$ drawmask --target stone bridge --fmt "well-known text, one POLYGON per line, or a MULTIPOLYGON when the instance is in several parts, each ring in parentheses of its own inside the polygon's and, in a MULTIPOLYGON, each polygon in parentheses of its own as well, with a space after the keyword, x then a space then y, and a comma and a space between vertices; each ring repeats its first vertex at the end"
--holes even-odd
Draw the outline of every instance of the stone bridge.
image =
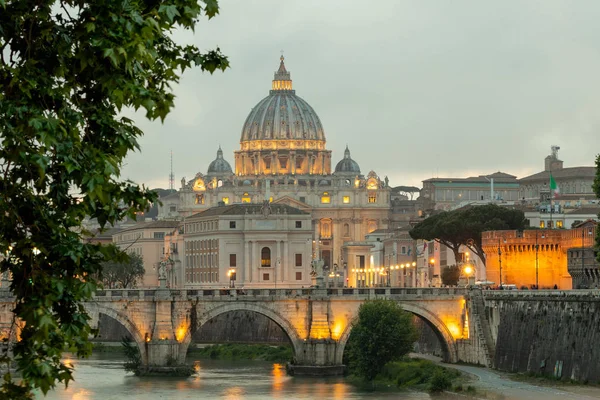
MULTIPOLYGON (((174 290, 165 289, 147 290, 109 290, 97 292, 92 301, 85 303, 85 307, 92 318, 91 325, 96 327, 101 313, 121 323, 131 335, 139 347, 144 365, 156 367, 185 363, 185 358, 193 333, 210 320, 222 314, 233 311, 246 311, 262 314, 278 324, 289 338, 294 351, 294 361, 300 373, 316 369, 323 373, 323 368, 332 373, 340 370, 345 346, 349 338, 353 321, 357 315, 359 306, 365 301, 371 299, 391 299, 398 302, 406 310, 423 319, 434 331, 440 340, 446 361, 451 362, 463 361, 490 364, 473 340, 473 324, 469 323, 468 293, 465 289, 441 288, 372 288, 368 289, 260 289, 238 290, 234 289, 174 290)), ((11 311, 13 306, 8 297, 4 297, 4 303, 0 298, 0 328, 12 319, 11 311)))
MULTIPOLYGON (((244 291, 233 289, 193 290, 109 290, 97 292, 92 301, 84 304, 92 319, 91 324, 96 325, 101 314, 111 317, 126 328, 139 347, 144 366, 155 368, 184 364, 193 333, 213 318, 232 311, 244 311, 262 314, 278 324, 289 338, 293 348, 295 368, 298 373, 341 373, 343 353, 360 305, 369 299, 389 299, 397 302, 406 310, 424 320, 438 336, 446 362, 465 362, 514 371, 534 370, 540 365, 559 362, 576 380, 581 371, 591 368, 593 377, 600 374, 600 366, 587 368, 600 358, 600 351, 586 339, 600 332, 600 291, 486 291, 457 288, 357 288, 351 289, 248 289, 244 291), (592 357, 591 362, 575 357, 573 348, 583 357, 592 357), (560 353, 553 353, 555 347, 560 348, 560 353), (556 346, 543 346, 556 341, 556 346)), ((13 304, 8 294, 0 292, 0 335, 11 325, 13 304)))

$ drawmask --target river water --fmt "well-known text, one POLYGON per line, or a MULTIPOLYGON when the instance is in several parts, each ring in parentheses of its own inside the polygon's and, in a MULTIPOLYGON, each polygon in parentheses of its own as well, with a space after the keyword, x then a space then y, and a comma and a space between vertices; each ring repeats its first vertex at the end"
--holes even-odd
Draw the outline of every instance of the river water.
POLYGON ((195 361, 196 374, 188 378, 141 378, 125 372, 122 366, 124 359, 117 354, 94 354, 91 358, 82 360, 72 359, 68 360, 75 368, 75 381, 70 383, 68 388, 64 390, 64 385, 59 386, 45 397, 40 393, 36 398, 54 400, 58 399, 81 400, 99 399, 106 400, 141 399, 145 400, 168 399, 203 399, 250 400, 283 399, 287 400, 308 399, 330 400, 389 399, 430 399, 427 393, 404 392, 376 393, 360 391, 340 378, 305 378, 286 376, 285 365, 257 361, 203 360, 195 361))

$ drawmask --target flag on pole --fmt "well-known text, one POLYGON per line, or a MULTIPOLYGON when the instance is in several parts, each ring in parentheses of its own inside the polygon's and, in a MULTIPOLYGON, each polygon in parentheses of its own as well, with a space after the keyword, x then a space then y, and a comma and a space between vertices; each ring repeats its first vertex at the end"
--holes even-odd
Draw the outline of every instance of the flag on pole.
POLYGON ((552 175, 551 173, 550 175, 550 184, 551 196, 555 198, 557 198, 560 193, 560 190, 557 184, 552 175))

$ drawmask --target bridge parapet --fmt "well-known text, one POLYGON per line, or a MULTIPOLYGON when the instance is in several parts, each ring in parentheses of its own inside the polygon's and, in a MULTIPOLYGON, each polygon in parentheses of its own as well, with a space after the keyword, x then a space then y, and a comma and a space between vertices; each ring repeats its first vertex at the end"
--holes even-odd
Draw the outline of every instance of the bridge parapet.
POLYGON ((595 290, 586 289, 584 290, 506 290, 502 291, 494 290, 487 290, 482 292, 486 301, 498 300, 515 301, 527 301, 525 300, 537 301, 600 301, 600 290, 595 290))

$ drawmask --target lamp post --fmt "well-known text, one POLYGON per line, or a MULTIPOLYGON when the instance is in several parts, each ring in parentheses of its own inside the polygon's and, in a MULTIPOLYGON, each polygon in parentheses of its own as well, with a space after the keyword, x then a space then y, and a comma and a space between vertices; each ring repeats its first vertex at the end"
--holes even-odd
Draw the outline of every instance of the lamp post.
POLYGON ((469 263, 466 263, 463 268, 463 271, 464 273, 467 277, 467 286, 468 286, 472 283, 470 282, 472 277, 474 278, 475 273, 475 269, 473 265, 469 263))
MULTIPOLYGON (((535 242, 536 255, 535 260, 535 289, 538 290, 539 288, 539 259, 538 255, 539 251, 538 237, 538 233, 536 229, 535 242)), ((542 239, 546 237, 543 233, 541 236, 542 239)))
POLYGON ((336 263, 333 264, 334 282, 334 288, 338 289, 338 281, 337 277, 339 276, 338 271, 338 264, 336 263))
MULTIPOLYGON (((586 230, 585 227, 582 227, 582 249, 581 253, 582 269, 582 273, 584 273, 585 269, 585 234, 586 230)), ((591 228, 588 228, 587 231, 588 235, 592 235, 592 233, 593 233, 591 228)))
POLYGON ((228 270, 227 274, 230 280, 230 288, 235 288, 236 272, 237 271, 233 268, 232 268, 228 270))
POLYGON ((431 287, 432 282, 432 278, 434 274, 433 274, 435 266, 435 260, 436 259, 432 258, 430 259, 429 260, 429 270, 428 272, 430 285, 431 287))

